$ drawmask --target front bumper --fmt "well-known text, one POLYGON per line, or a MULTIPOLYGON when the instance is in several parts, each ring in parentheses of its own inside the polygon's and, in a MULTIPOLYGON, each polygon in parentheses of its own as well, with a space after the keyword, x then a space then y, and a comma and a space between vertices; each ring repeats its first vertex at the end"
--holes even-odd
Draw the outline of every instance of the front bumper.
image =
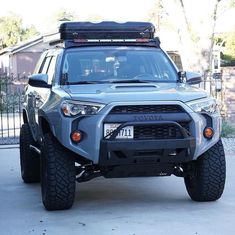
POLYGON ((101 140, 100 151, 99 165, 103 166, 112 165, 121 165, 137 163, 181 163, 191 161, 193 157, 196 144, 195 138, 189 137, 185 139, 163 140, 135 140, 137 141, 129 140, 120 140, 116 141, 106 140, 101 140))
MULTIPOLYGON (((111 165, 118 161, 119 164, 126 164, 135 161, 142 162, 144 157, 145 162, 159 161, 164 162, 186 162, 195 159, 211 147, 218 141, 220 133, 220 116, 212 116, 212 124, 215 131, 214 137, 210 140, 205 139, 203 136, 203 131, 207 124, 206 118, 202 115, 194 112, 186 105, 179 101, 172 102, 168 101, 155 102, 143 101, 142 104, 150 105, 164 105, 168 104, 179 105, 184 109, 192 121, 190 125, 191 131, 191 136, 178 139, 134 140, 125 140, 117 139, 114 141, 104 138, 104 123, 119 123, 131 122, 135 116, 131 115, 127 121, 123 114, 117 116, 121 120, 117 122, 109 114, 111 109, 116 106, 125 104, 132 105, 138 105, 139 103, 134 102, 118 103, 118 102, 107 105, 98 115, 80 118, 69 118, 61 116, 60 121, 56 122, 56 126, 63 126, 63 128, 59 128, 55 127, 55 137, 67 148, 81 156, 91 161, 95 164, 111 165), (85 133, 84 138, 79 144, 73 143, 70 138, 70 134, 74 129, 78 129, 85 133), (121 153, 119 152, 124 149, 124 158, 118 158, 114 155, 121 153), (174 148, 176 150, 176 156, 174 148), (125 156, 129 156, 126 159, 125 156)), ((142 120, 141 120, 141 125, 147 122, 142 120)), ((168 119, 163 115, 163 120, 168 119)), ((177 119, 178 115, 173 117, 177 119)), ((154 121, 156 124, 158 121, 154 121)))
POLYGON ((193 158, 194 153, 196 144, 195 138, 190 136, 188 132, 180 125, 176 122, 172 121, 157 121, 151 122, 128 122, 124 123, 117 128, 111 135, 109 139, 105 139, 101 140, 100 147, 100 152, 99 165, 103 166, 110 165, 118 165, 138 163, 157 163, 161 162, 166 163, 179 163, 191 161, 193 158), (181 134, 182 138, 176 139, 159 139, 137 140, 133 139, 129 140, 125 140, 115 139, 121 129, 127 126, 134 126, 134 128, 138 126, 151 126, 152 128, 155 126, 161 126, 163 125, 170 125, 178 128, 181 134))

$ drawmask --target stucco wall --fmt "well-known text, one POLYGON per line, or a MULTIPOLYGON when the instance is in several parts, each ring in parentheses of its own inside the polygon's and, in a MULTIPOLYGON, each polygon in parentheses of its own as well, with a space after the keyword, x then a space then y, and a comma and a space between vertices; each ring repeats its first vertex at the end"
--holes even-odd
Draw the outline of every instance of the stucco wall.
POLYGON ((224 115, 227 120, 229 120, 234 123, 235 121, 235 67, 226 67, 228 68, 223 68, 223 72, 222 99, 222 105, 223 111, 225 115, 224 115))
POLYGON ((17 77, 27 76, 33 73, 34 69, 39 58, 41 54, 41 52, 20 52, 15 54, 14 53, 13 59, 16 63, 15 65, 13 61, 13 64, 12 73, 17 77))
POLYGON ((0 55, 0 75, 4 73, 5 73, 10 76, 12 76, 16 78, 19 78, 27 76, 33 73, 34 69, 39 58, 42 52, 46 50, 48 47, 48 43, 43 43, 43 41, 40 41, 31 43, 33 44, 23 49, 22 46, 11 51, 4 54, 0 55))

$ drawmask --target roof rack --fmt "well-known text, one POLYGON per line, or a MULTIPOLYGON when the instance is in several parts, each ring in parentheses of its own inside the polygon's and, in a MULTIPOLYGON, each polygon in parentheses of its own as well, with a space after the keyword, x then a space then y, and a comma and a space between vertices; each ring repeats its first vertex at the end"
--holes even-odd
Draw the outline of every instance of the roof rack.
POLYGON ((59 30, 58 38, 50 42, 51 46, 59 44, 64 44, 64 47, 70 47, 103 44, 101 45, 112 44, 121 44, 125 43, 125 45, 138 44, 144 45, 145 44, 156 46, 157 45, 159 46, 160 42, 159 38, 154 38, 155 28, 152 23, 144 22, 132 22, 120 23, 109 21, 104 21, 99 23, 83 22, 66 22, 61 24, 59 30))

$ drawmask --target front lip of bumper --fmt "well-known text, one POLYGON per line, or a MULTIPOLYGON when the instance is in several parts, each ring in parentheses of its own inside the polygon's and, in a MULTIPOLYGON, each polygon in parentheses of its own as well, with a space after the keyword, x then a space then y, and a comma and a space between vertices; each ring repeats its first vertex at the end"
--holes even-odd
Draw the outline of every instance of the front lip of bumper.
POLYGON ((196 139, 193 137, 186 137, 188 138, 176 139, 165 139, 143 140, 101 140, 100 147, 100 152, 99 165, 104 166, 119 165, 139 163, 156 163, 160 162, 169 163, 180 163, 187 162, 193 160, 193 157, 196 145, 196 139), (176 149, 181 150, 175 155, 170 155, 171 152, 176 149), (136 152, 140 152, 146 154, 143 156, 136 156, 136 152), (117 152, 121 152, 123 153, 122 157, 118 156, 117 152), (158 155, 153 151, 158 151, 163 151, 158 155))

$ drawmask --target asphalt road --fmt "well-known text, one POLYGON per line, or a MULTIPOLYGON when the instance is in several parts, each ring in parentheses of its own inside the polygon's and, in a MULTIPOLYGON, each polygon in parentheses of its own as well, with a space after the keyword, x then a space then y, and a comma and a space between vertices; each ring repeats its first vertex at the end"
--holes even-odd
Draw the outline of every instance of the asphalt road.
POLYGON ((25 185, 20 178, 19 161, 19 149, 0 149, 0 235, 23 235, 30 234, 51 235, 49 234, 64 235, 82 234, 91 235, 154 235, 162 234, 166 235, 170 234, 189 235, 217 235, 235 234, 235 156, 231 155, 227 155, 227 179, 225 191, 222 198, 218 202, 197 203, 190 200, 188 196, 182 179, 177 177, 145 178, 111 179, 98 178, 86 183, 77 184, 77 193, 75 202, 72 209, 65 211, 48 212, 42 207, 40 192, 40 184, 25 185))

